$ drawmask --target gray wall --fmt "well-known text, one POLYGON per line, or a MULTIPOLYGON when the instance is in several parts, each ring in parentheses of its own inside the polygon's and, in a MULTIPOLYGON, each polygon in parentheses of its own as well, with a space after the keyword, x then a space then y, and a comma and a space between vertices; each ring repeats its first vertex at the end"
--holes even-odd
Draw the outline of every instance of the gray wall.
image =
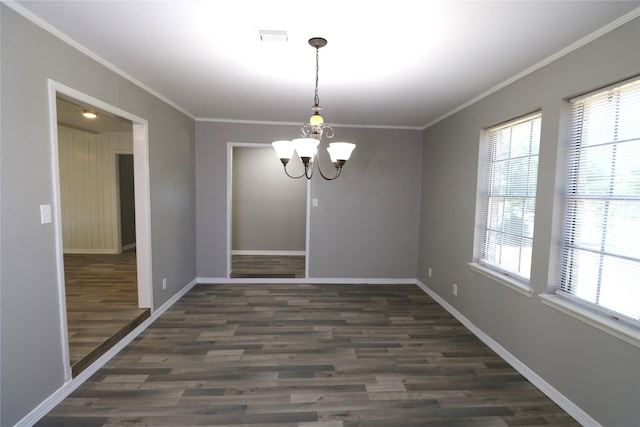
POLYGON ((419 210, 420 203, 421 131, 370 129, 336 128, 336 139, 358 143, 340 178, 335 181, 314 180, 312 186, 312 198, 318 198, 318 207, 311 210, 310 223, 309 276, 328 278, 415 278, 416 274, 419 210))
MULTIPOLYGON (((310 209, 310 253, 309 278, 414 278, 416 273, 417 234, 420 185, 421 131, 407 130, 357 129, 336 127, 336 138, 354 142, 358 144, 341 177, 334 182, 325 182, 318 176, 311 181, 310 198, 318 198, 318 207, 310 209)), ((294 137, 300 131, 298 126, 224 123, 198 121, 196 125, 196 157, 198 276, 215 278, 226 277, 226 218, 227 142, 269 143, 274 140, 294 137)), ((330 167, 328 158, 322 153, 323 165, 330 167)))
POLYGON ((194 121, 26 20, 2 3, 0 7, 1 103, 1 219, 0 256, 2 260, 0 302, 1 344, 0 425, 13 425, 63 385, 62 343, 60 333, 60 308, 58 301, 54 231, 52 224, 40 225, 39 205, 52 203, 52 179, 47 78, 52 79, 145 119, 149 122, 149 149, 151 192, 151 220, 154 303, 157 308, 195 277, 195 180, 194 121), (161 291, 161 277, 168 277, 168 290, 161 291))
POLYGON ((307 179, 291 179, 283 171, 282 165, 271 146, 259 147, 241 147, 237 146, 233 148, 232 235, 232 250, 259 251, 306 251, 306 225, 307 179))
POLYGON ((636 19, 505 88, 426 130, 424 134, 422 194, 418 278, 486 333, 604 426, 640 426, 639 398, 640 394, 640 349, 542 304, 538 295, 554 285, 556 270, 555 253, 560 231, 558 195, 562 184, 562 145, 567 139, 568 98, 600 87, 640 72, 640 19, 636 19), (534 297, 526 297, 469 270, 467 263, 472 262, 480 129, 542 108, 542 130, 531 281, 534 297), (458 284, 458 297, 452 295, 452 283, 458 284), (428 267, 433 268, 433 277, 428 278, 428 267))

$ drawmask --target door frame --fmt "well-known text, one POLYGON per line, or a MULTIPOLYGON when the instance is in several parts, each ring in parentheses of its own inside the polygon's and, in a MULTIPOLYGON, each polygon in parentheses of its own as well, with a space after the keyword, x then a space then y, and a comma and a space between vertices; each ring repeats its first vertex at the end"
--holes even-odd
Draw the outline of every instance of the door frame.
POLYGON ((134 174, 136 225, 136 243, 138 299, 138 305, 142 308, 148 308, 154 312, 152 281, 151 231, 150 224, 150 193, 148 139, 148 124, 146 120, 58 82, 48 79, 50 137, 51 147, 53 192, 52 205, 56 258, 58 295, 60 311, 60 331, 63 344, 62 348, 64 365, 64 376, 67 381, 71 379, 71 371, 68 341, 63 249, 60 186, 59 162, 58 155, 58 125, 56 99, 58 94, 65 95, 131 121, 133 134, 134 174))
MULTIPOLYGON (((270 144, 262 143, 232 142, 228 142, 227 145, 227 249, 226 272, 226 278, 230 279, 232 267, 232 214, 233 192, 233 147, 263 148, 270 148, 270 144)), ((310 237, 310 205, 311 181, 307 179, 306 192, 306 197, 305 242, 305 279, 309 279, 309 259, 310 237)), ((277 279, 281 281, 288 279, 277 279)))

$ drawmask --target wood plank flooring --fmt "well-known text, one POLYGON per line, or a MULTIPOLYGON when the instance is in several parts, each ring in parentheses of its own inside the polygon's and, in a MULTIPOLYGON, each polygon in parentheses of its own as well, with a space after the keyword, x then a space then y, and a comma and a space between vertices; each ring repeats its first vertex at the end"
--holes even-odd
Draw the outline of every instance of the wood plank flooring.
POLYGON ((235 278, 305 278, 305 256, 281 256, 259 255, 232 255, 232 269, 230 277, 235 278))
POLYGON ((579 425, 415 285, 234 284, 230 285, 197 285, 143 333, 46 416, 37 426, 278 426, 282 427, 515 426, 575 426, 579 425))
POLYGON ((64 254, 66 302, 70 360, 72 367, 72 374, 74 377, 97 359, 150 315, 149 310, 138 308, 136 255, 134 250, 115 255, 91 254, 64 254))

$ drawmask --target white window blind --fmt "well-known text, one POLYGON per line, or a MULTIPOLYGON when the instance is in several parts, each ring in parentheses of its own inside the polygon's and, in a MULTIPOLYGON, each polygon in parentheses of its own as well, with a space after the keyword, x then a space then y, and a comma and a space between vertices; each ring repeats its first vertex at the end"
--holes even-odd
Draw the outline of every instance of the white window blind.
POLYGON ((557 292, 573 296, 616 317, 621 315, 636 321, 640 319, 640 79, 636 79, 572 100, 572 133, 568 157, 565 197, 561 269, 557 292))
POLYGON ((534 224, 541 118, 541 113, 536 113, 493 128, 489 129, 489 149, 485 181, 485 193, 483 203, 483 235, 478 262, 482 264, 527 282, 530 276, 531 256, 534 224))

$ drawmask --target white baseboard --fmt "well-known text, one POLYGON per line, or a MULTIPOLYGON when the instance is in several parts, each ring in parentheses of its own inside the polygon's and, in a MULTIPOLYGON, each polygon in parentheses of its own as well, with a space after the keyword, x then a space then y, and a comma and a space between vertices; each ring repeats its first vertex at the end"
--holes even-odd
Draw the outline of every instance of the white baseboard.
POLYGON ((234 284, 257 283, 280 283, 325 284, 409 284, 416 285, 416 279, 368 278, 232 278, 210 277, 198 277, 197 282, 201 284, 234 284))
POLYGON ((268 256, 305 256, 307 252, 303 251, 290 251, 268 250, 231 250, 232 255, 245 255, 268 256))
POLYGON ((190 290, 194 286, 198 283, 196 279, 195 278, 160 307, 151 313, 150 317, 148 318, 94 362, 90 365, 77 376, 66 382, 57 390, 33 410, 17 423, 14 427, 27 427, 32 426, 42 418, 74 391, 118 353, 131 342, 169 308, 190 290))
POLYGON ((64 248, 63 251, 64 254, 117 254, 120 252, 116 249, 93 249, 71 248, 64 248))
POLYGON ((477 327, 468 319, 432 290, 419 280, 416 280, 416 284, 420 288, 453 316, 482 341, 548 397, 585 427, 602 427, 598 422, 591 417, 583 410, 561 393, 503 347, 489 336, 477 327))

